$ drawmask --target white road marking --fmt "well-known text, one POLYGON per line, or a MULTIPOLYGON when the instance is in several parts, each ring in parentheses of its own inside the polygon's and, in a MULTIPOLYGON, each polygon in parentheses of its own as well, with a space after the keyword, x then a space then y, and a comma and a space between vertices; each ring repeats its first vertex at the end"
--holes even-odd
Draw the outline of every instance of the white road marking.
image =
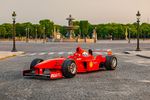
POLYGON ((97 50, 102 50, 100 49, 94 49, 97 50))
POLYGON ((150 83, 150 80, 137 80, 140 82, 146 83, 150 83))
POLYGON ((53 55, 55 53, 53 52, 49 52, 48 55, 53 55))
POLYGON ((94 52, 94 54, 101 54, 101 52, 94 52))
POLYGON ((30 53, 32 54, 27 54, 31 56, 38 54, 36 53, 30 53))
POLYGON ((100 55, 107 54, 105 52, 94 52, 94 54, 100 55))
POLYGON ((25 54, 21 54, 23 55, 19 55, 17 56, 23 57, 28 55, 25 54))
POLYGON ((59 56, 60 55, 64 54, 64 52, 58 52, 59 56))
POLYGON ((123 55, 120 53, 113 53, 116 55, 123 55))
MULTIPOLYGON (((38 53, 34 52, 36 53, 29 53, 20 55, 18 55, 23 57, 24 56, 29 56, 42 55, 40 56, 45 55, 47 54, 48 55, 55 55, 53 54, 57 55, 61 55, 66 54, 71 55, 75 52, 44 52, 38 53)), ((107 52, 93 52, 94 54, 99 55, 107 55, 107 52)), ((127 54, 117 53, 113 53, 116 55, 125 55, 127 54)), ((129 58, 125 56, 124 58, 129 58)), ((143 62, 142 60, 141 62, 143 62)), ((127 62, 128 62, 128 61, 127 60, 127 62)))
POLYGON ((69 55, 73 54, 73 52, 68 52, 69 55))
POLYGON ((39 55, 45 55, 47 53, 43 52, 41 53, 37 54, 39 55))
MULTIPOLYGON (((41 55, 39 56, 46 55, 63 55, 64 54, 71 55, 75 52, 74 51, 66 52, 61 51, 63 52, 44 52, 36 53, 38 52, 24 54, 20 55, 21 56, 30 56, 41 55)), ((106 52, 93 52, 94 54, 101 55, 106 55, 108 53, 106 52)), ((101 49, 96 49, 99 50, 101 49)), ((120 53, 115 53, 118 54, 120 53)))

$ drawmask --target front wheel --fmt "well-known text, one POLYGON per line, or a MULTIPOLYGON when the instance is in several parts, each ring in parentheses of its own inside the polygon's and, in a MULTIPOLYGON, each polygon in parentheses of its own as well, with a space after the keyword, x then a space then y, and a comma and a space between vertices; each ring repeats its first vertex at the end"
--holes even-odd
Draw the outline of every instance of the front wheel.
POLYGON ((76 64, 74 60, 66 59, 68 60, 65 60, 62 66, 62 73, 65 78, 71 78, 75 76, 77 72, 77 68, 76 64))
POLYGON ((117 58, 113 55, 111 56, 106 56, 106 60, 105 64, 104 64, 106 69, 109 70, 115 70, 117 66, 117 58))
POLYGON ((45 60, 38 58, 37 58, 35 59, 31 62, 30 67, 31 70, 34 69, 34 65, 35 66, 39 63, 45 60))

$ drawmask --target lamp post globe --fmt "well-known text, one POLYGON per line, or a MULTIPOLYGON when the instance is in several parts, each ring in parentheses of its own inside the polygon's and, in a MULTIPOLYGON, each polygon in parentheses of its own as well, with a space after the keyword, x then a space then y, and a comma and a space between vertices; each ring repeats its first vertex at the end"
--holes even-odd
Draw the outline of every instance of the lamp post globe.
POLYGON ((139 31, 140 27, 140 23, 139 25, 140 21, 140 19, 141 15, 139 11, 138 11, 136 15, 137 19, 137 46, 136 51, 141 51, 139 45, 139 33, 140 29, 139 31))
POLYGON ((17 52, 16 48, 15 39, 16 31, 15 30, 15 26, 16 14, 14 10, 12 14, 13 24, 13 45, 12 52, 17 52))

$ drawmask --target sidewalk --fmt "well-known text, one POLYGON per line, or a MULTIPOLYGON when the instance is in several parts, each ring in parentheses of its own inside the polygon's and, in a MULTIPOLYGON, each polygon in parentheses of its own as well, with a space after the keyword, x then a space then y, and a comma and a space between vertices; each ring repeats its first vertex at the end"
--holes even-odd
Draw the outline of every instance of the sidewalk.
MULTIPOLYGON (((128 43, 128 40, 97 40, 97 43, 103 43, 107 44, 112 43, 110 44, 115 43, 113 44, 117 43, 121 43, 125 44, 128 43)), ((150 39, 146 40, 144 40, 140 39, 140 43, 150 43, 150 39)), ((131 45, 133 43, 137 43, 137 40, 135 39, 131 39, 133 40, 130 40, 131 45)))
POLYGON ((15 56, 23 54, 25 52, 20 51, 16 52, 4 51, 0 51, 0 60, 3 59, 15 56))
POLYGON ((150 59, 150 51, 145 51, 147 50, 143 51, 126 51, 123 53, 135 55, 141 57, 147 58, 150 59))
MULTIPOLYGON (((109 40, 111 39, 104 40, 100 40, 102 39, 96 41, 98 42, 95 43, 100 43, 107 44, 112 43, 110 44, 114 43, 115 44, 120 43, 127 44, 128 42, 128 40, 109 40)), ((29 43, 43 43, 43 42, 42 38, 41 40, 36 40, 38 41, 32 40, 30 38, 29 43)), ((140 41, 138 42, 143 43, 150 43, 150 39, 144 39, 146 40, 140 39, 140 41)), ((137 43, 137 40, 135 39, 131 39, 130 41, 131 45, 133 43, 137 43)), ((5 42, 3 43, 7 42, 5 43, 9 42, 12 43, 12 39, 11 41, 9 40, 0 40, 0 42, 5 42)), ((71 42, 52 42, 48 41, 50 42, 45 42, 48 43, 73 43, 71 42)), ((15 41, 18 43, 26 43, 26 41, 15 41)), ((86 42, 82 42, 80 43, 84 43, 86 42)), ((76 43, 76 42, 75 41, 75 43, 76 43)), ((88 43, 88 42, 87 41, 87 43, 88 43)))

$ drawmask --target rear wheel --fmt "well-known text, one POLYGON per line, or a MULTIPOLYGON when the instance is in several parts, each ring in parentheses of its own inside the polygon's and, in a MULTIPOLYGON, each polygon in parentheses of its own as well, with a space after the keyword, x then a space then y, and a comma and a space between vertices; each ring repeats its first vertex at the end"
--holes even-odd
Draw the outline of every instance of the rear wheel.
POLYGON ((106 56, 106 60, 105 64, 104 64, 106 69, 109 70, 115 70, 117 66, 117 58, 113 55, 111 56, 106 56))
POLYGON ((75 76, 77 71, 77 67, 74 61, 75 60, 66 59, 68 60, 65 60, 62 66, 62 73, 65 78, 71 78, 75 76))
POLYGON ((31 70, 34 69, 34 65, 35 66, 39 63, 45 60, 37 58, 35 59, 31 62, 30 67, 31 70))

